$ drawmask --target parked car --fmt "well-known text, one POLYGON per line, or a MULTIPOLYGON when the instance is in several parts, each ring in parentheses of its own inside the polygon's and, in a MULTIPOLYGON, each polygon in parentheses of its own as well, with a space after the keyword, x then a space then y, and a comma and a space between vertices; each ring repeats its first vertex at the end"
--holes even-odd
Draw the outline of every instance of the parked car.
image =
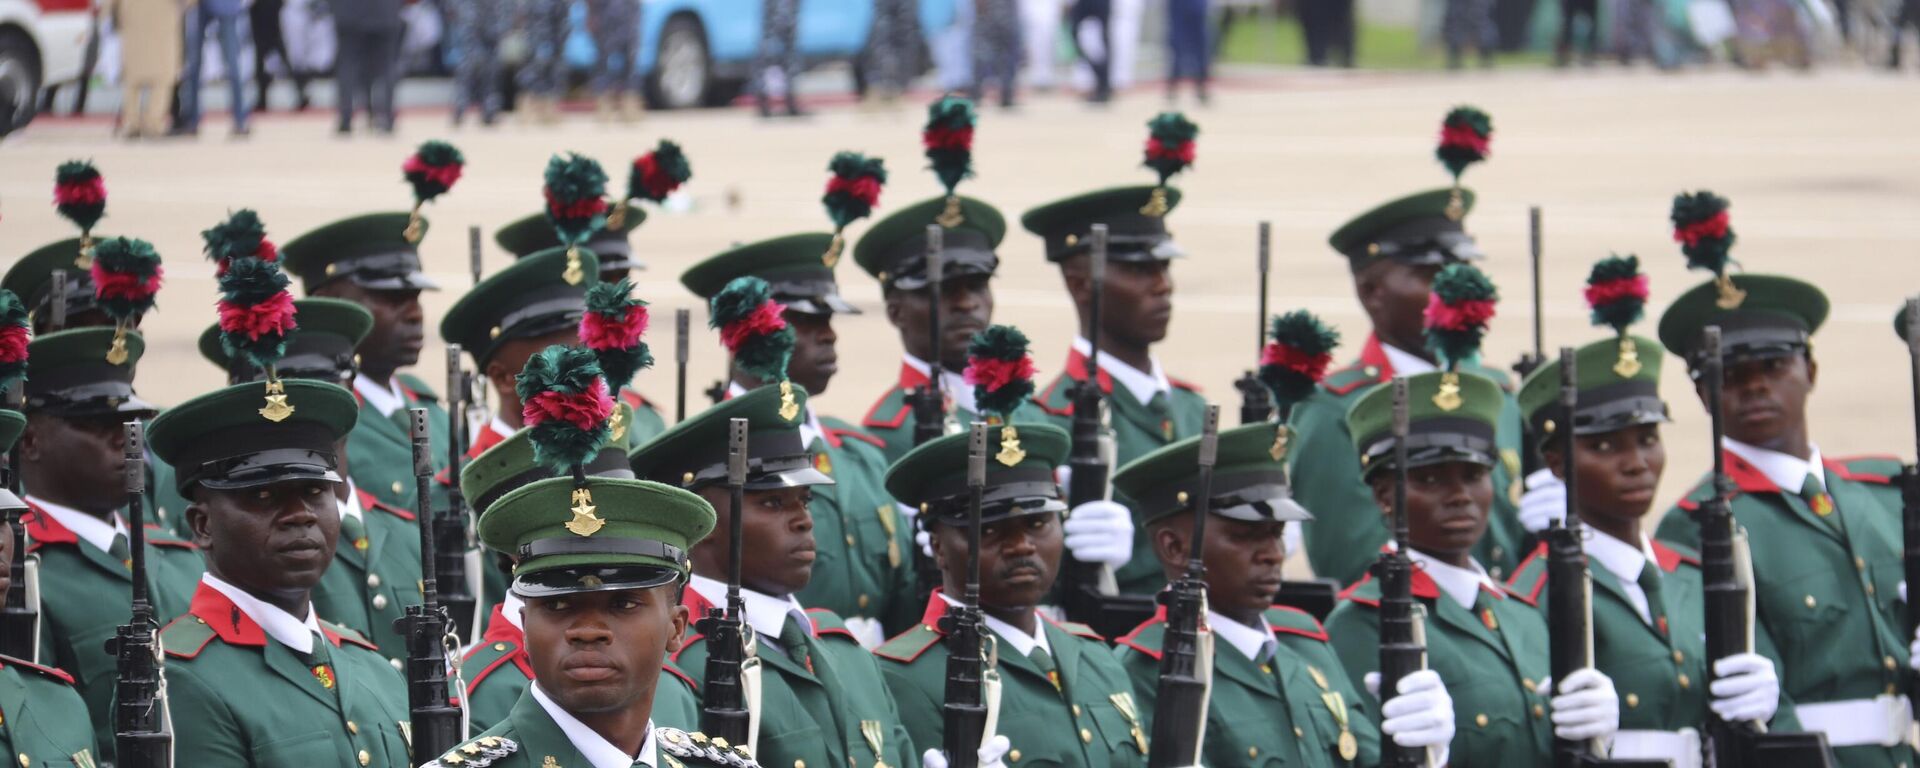
MULTIPOLYGON (((647 71, 650 103, 666 109, 730 103, 751 82, 751 65, 761 37, 762 0, 647 0, 642 3, 641 69, 647 71)), ((803 60, 809 66, 823 62, 852 60, 865 49, 873 19, 872 0, 801 0, 797 39, 803 60)))
POLYGON ((44 87, 75 81, 80 75, 91 23, 90 0, 0 0, 0 136, 25 126, 35 115, 39 95, 44 87))

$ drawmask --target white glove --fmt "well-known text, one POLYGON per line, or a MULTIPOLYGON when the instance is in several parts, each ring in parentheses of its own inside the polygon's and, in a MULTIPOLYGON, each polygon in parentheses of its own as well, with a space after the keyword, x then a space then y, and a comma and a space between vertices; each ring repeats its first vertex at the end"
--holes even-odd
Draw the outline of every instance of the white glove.
POLYGON ((1618 730, 1619 712, 1618 698, 1611 678, 1590 667, 1575 671, 1564 681, 1543 681, 1540 689, 1543 694, 1551 695, 1552 720, 1557 738, 1578 741, 1599 738, 1610 738, 1618 730), (1553 695, 1553 687, 1558 682, 1564 690, 1557 695, 1553 695))
MULTIPOLYGON (((1382 728, 1399 745, 1406 747, 1433 747, 1434 763, 1442 766, 1448 763, 1451 740, 1455 732, 1455 720, 1450 696, 1436 671, 1422 670, 1403 678, 1397 686, 1400 695, 1386 702, 1382 709, 1382 728)), ((1367 672, 1362 679, 1368 693, 1377 699, 1380 677, 1379 672, 1367 672)))
POLYGON ((843 623, 864 649, 871 650, 876 648, 886 640, 882 626, 876 619, 858 616, 843 617, 843 623))
POLYGON ((1519 502, 1518 518, 1528 532, 1539 532, 1549 527, 1552 522, 1564 520, 1566 504, 1565 484, 1548 469, 1539 469, 1527 476, 1525 480, 1526 491, 1519 502))
MULTIPOLYGON (((1001 758, 1011 749, 1009 739, 1002 735, 996 735, 977 751, 980 768, 1007 768, 1001 758)), ((922 768, 948 768, 949 763, 944 752, 938 749, 928 749, 923 753, 922 768)))
POLYGON ((930 533, 917 523, 919 508, 904 504, 896 503, 896 507, 902 518, 914 533, 914 541, 924 556, 933 558, 930 542, 930 533))
POLYGON ((1713 662, 1713 670, 1717 678, 1710 683, 1710 692, 1713 698, 1709 707, 1722 719, 1730 722, 1751 721, 1768 722, 1774 714, 1779 696, 1779 683, 1774 665, 1764 656, 1749 652, 1723 658, 1713 662))
POLYGON ((1125 565, 1132 556, 1134 529, 1130 511, 1124 506, 1113 501, 1097 500, 1084 503, 1072 510, 1063 525, 1065 535, 1064 544, 1079 561, 1103 563, 1117 569, 1125 565))
POLYGON ((1909 667, 1920 672, 1920 628, 1917 627, 1915 637, 1910 646, 1910 650, 1909 667))

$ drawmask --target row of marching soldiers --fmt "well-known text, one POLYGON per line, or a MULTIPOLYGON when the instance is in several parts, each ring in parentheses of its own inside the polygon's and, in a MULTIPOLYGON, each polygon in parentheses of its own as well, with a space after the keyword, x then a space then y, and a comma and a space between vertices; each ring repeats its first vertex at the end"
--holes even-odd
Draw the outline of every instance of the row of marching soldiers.
POLYGON ((1339 335, 1302 311, 1272 317, 1234 429, 1151 353, 1165 339, 1179 247, 1168 231, 1198 129, 1174 113, 1153 119, 1145 159, 1158 183, 1076 194, 1024 214, 1082 321, 1062 370, 1042 389, 1021 332, 992 322, 992 283, 1006 227, 997 208, 955 190, 971 173, 972 105, 950 97, 933 104, 923 139, 946 194, 893 211, 850 243, 847 226, 873 212, 887 174, 878 158, 838 154, 823 200, 833 227, 732 247, 683 273, 732 360, 713 407, 686 415, 683 366, 672 417, 631 385, 652 364, 647 304, 630 294, 634 230, 692 171, 670 141, 637 159, 624 195, 589 158, 556 156, 544 178, 544 210, 497 232, 516 263, 477 282, 439 324, 455 370, 443 392, 404 372, 422 350, 422 208, 454 186, 465 159, 431 141, 403 164, 414 210, 352 217, 274 246, 258 214, 241 210, 203 233, 222 299, 199 347, 231 385, 162 411, 137 397, 132 382, 163 270, 151 243, 93 233, 107 201, 99 171, 79 162, 59 169, 55 204, 82 232, 21 259, 0 291, 0 373, 8 377, 5 613, 0 615, 0 740, 20 765, 149 766, 928 766, 1912 765, 1909 624, 1904 591, 1897 461, 1822 457, 1806 420, 1825 296, 1806 281, 1732 271, 1728 201, 1703 191, 1675 198, 1672 223, 1689 265, 1714 274, 1667 306, 1655 340, 1630 333, 1651 294, 1633 256, 1597 263, 1585 291, 1603 338, 1533 366, 1519 386, 1478 354, 1499 298, 1464 223, 1475 199, 1459 174, 1487 155, 1491 120, 1468 107, 1447 114, 1437 154, 1454 184, 1369 209, 1332 233, 1371 326, 1356 360, 1329 372, 1339 335), (847 249, 881 289, 903 347, 901 372, 857 426, 813 410, 836 370, 837 264, 847 249), (1644 534, 1666 456, 1658 384, 1666 352, 1683 361, 1716 425, 1715 469, 1644 534), (1320 583, 1283 581, 1281 563, 1301 545, 1320 583))

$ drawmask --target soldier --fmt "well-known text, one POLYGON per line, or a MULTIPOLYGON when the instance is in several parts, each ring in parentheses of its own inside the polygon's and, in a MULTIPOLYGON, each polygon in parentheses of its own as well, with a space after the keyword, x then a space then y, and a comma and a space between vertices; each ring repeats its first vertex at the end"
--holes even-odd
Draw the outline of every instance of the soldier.
MULTIPOLYGON (((360 404, 360 415, 349 438, 349 453, 358 458, 353 467, 355 487, 370 492, 381 502, 403 510, 415 509, 415 488, 411 478, 411 450, 405 410, 417 406, 428 410, 431 434, 437 440, 447 434, 447 413, 434 390, 418 377, 400 370, 417 364, 424 341, 424 317, 419 293, 440 288, 422 272, 415 238, 408 238, 409 213, 383 211, 339 220, 303 234, 279 249, 285 269, 301 280, 307 295, 341 299, 361 305, 373 315, 374 325, 357 348, 358 368, 351 388, 360 404)), ((445 467, 445 446, 438 446, 433 453, 436 471, 445 467)), ((429 223, 421 218, 418 233, 423 238, 429 223)))
MULTIPOLYGON (((1220 433, 1203 554, 1207 577, 1205 628, 1214 635, 1204 757, 1207 765, 1251 764, 1262 758, 1312 766, 1377 765, 1382 730, 1406 747, 1437 747, 1437 764, 1446 763, 1445 750, 1454 733, 1454 714, 1448 693, 1437 674, 1428 669, 1402 680, 1399 692, 1379 708, 1345 677, 1325 629, 1308 612, 1273 604, 1285 558, 1284 528, 1311 516, 1291 500, 1283 463, 1270 454, 1276 435, 1272 424, 1255 424, 1220 433), (1390 713, 1380 724, 1378 709, 1390 713)), ((1192 548, 1194 475, 1201 437, 1195 435, 1158 450, 1123 467, 1114 477, 1115 488, 1134 499, 1168 581, 1179 579, 1192 548)), ((1166 622, 1164 611, 1117 642, 1115 654, 1127 670, 1148 724, 1154 716, 1166 622)))
MULTIPOLYGON (((491 383, 498 407, 489 423, 469 439, 469 459, 523 428, 524 421, 514 379, 533 355, 552 344, 578 344, 578 325, 586 310, 587 282, 569 284, 563 275, 569 257, 565 248, 554 248, 531 255, 484 279, 450 308, 440 324, 440 334, 447 343, 459 343, 473 358, 475 369, 491 383)), ((597 258, 583 248, 578 252, 585 275, 597 272, 597 258)))
POLYGON ((483 125, 493 126, 502 107, 500 89, 500 64, 497 49, 506 34, 512 16, 507 0, 471 0, 450 5, 452 45, 457 56, 454 77, 456 87, 452 118, 455 127, 462 123, 468 108, 478 110, 483 125))
MULTIPOLYGON (((1611 680, 1590 667, 1548 684, 1549 656, 1545 618, 1501 586, 1473 557, 1474 546, 1487 529, 1491 504, 1496 424, 1509 399, 1497 383, 1475 374, 1434 372, 1408 376, 1409 406, 1407 513, 1410 528, 1411 594, 1427 615, 1424 637, 1427 659, 1442 680, 1455 681, 1450 690, 1458 730, 1448 750, 1456 765, 1534 767, 1548 762, 1552 738, 1604 740, 1618 728, 1618 704, 1611 680)), ((1378 677, 1380 583, 1369 576, 1344 591, 1326 626, 1340 660, 1356 686, 1378 677)), ((1378 511, 1392 515, 1395 484, 1391 423, 1392 387, 1375 387, 1356 402, 1348 418, 1378 511)))
MULTIPOLYGON (((795 595, 803 603, 839 614, 868 648, 878 645, 890 632, 902 630, 919 618, 911 596, 916 585, 911 560, 913 531, 884 488, 885 443, 842 420, 822 415, 809 406, 803 411, 800 428, 802 443, 815 455, 814 466, 835 483, 816 487, 811 506, 816 538, 829 544, 820 551, 807 586, 795 595)), ((693 266, 681 276, 681 283, 701 298, 710 300, 736 278, 749 275, 768 281, 772 299, 784 307, 782 317, 795 333, 795 348, 786 372, 811 398, 823 395, 839 367, 833 316, 861 314, 840 296, 834 274, 823 258, 833 237, 828 233, 805 233, 778 237, 732 248, 693 266)), ((740 396, 767 383, 736 366, 727 389, 728 397, 740 396)))
MULTIPOLYGON (((27 254, 6 271, 4 279, 0 279, 0 286, 15 293, 25 303, 36 336, 63 329, 103 326, 112 328, 114 321, 98 306, 90 270, 76 264, 76 256, 81 250, 81 239, 76 237, 49 243, 27 254), (53 275, 57 272, 66 274, 64 323, 56 328, 53 324, 56 313, 52 305, 54 281, 53 275)), ((132 327, 138 329, 137 317, 132 327)))
POLYGON ((349 433, 358 410, 351 393, 337 386, 312 380, 282 379, 283 402, 292 409, 276 422, 262 415, 265 389, 259 382, 234 385, 187 401, 153 421, 151 448, 180 468, 179 491, 192 502, 186 514, 208 565, 188 610, 161 630, 177 764, 200 766, 272 766, 306 764, 400 766, 410 763, 406 723, 410 718, 405 681, 364 637, 350 629, 318 619, 310 594, 332 564, 341 524, 334 488, 341 481, 334 446, 349 433))
MULTIPOLYGON (((1147 727, 1124 670, 1098 635, 1084 625, 1053 621, 1037 610, 1052 588, 1063 551, 1061 517, 1066 508, 1052 472, 1067 458, 1067 432, 1046 424, 1017 424, 1017 456, 1006 454, 1005 430, 988 429, 987 468, 981 513, 980 607, 998 648, 995 666, 1001 679, 997 734, 1007 740, 1006 764, 1049 764, 1099 767, 1145 765, 1147 727)), ((967 435, 948 435, 918 447, 894 465, 888 475, 888 489, 904 503, 920 507, 944 584, 928 601, 921 625, 888 641, 875 651, 913 743, 931 747, 942 743, 948 651, 941 622, 966 584, 968 493, 966 483, 967 435)))
POLYGON ((564 0, 522 0, 518 4, 518 29, 527 41, 527 58, 516 71, 516 82, 520 92, 520 103, 526 111, 521 117, 524 124, 551 125, 559 121, 560 102, 566 93, 568 72, 564 49, 570 26, 569 3, 564 0))
MULTIPOLYGON (((807 587, 818 551, 809 509, 813 487, 834 482, 818 470, 800 435, 800 416, 807 394, 771 383, 721 403, 681 423, 629 456, 636 476, 693 491, 719 511, 718 531, 729 530, 728 491, 725 481, 730 418, 748 419, 749 460, 742 523, 741 590, 746 610, 742 621, 752 630, 762 667, 757 758, 768 765, 912 765, 917 755, 873 658, 832 611, 805 608, 793 596, 807 587)), ((691 546, 692 577, 682 602, 697 617, 726 604, 729 536, 719 533, 691 546)), ((711 648, 705 637, 693 635, 672 657, 681 669, 704 670, 711 648)))
MULTIPOLYGON (((82 766, 95 765, 96 736, 87 705, 75 688, 75 679, 64 671, 8 656, 0 656, 0 754, 16 756, 22 765, 51 764, 64 760, 82 766)), ((0 410, 0 453, 10 449, 26 428, 27 419, 16 411, 0 410)), ((0 563, 11 563, 17 545, 11 525, 0 524, 0 563)), ((27 503, 0 487, 0 511, 27 509, 27 503)), ((0 604, 4 604, 10 588, 15 588, 5 568, 0 566, 0 604)))
MULTIPOLYGON (((40 658, 71 673, 92 714, 99 745, 95 755, 114 755, 110 703, 116 679, 115 659, 101 650, 130 616, 131 574, 127 522, 120 512, 128 501, 124 482, 103 482, 103 478, 124 477, 124 421, 151 417, 157 409, 137 397, 131 384, 145 344, 138 332, 125 335, 126 361, 116 364, 105 361, 116 332, 107 328, 85 328, 47 334, 34 340, 29 347, 32 370, 25 387, 27 427, 20 440, 21 474, 28 510, 22 521, 28 535, 27 552, 39 558, 42 589, 40 658)), ((194 545, 165 535, 151 523, 146 534, 148 587, 158 613, 170 616, 185 610, 203 566, 194 545)))
MULTIPOLYGON (((1295 407, 1291 421, 1295 437, 1288 456, 1297 500, 1316 515, 1303 526, 1307 555, 1315 573, 1349 585, 1363 577, 1380 545, 1388 539, 1387 529, 1372 522, 1378 512, 1364 481, 1344 415, 1361 396, 1397 375, 1410 375, 1435 370, 1433 353, 1427 349, 1423 318, 1436 274, 1448 264, 1478 260, 1484 256, 1462 225, 1475 200, 1471 190, 1439 190, 1419 193, 1378 206, 1343 225, 1328 240, 1333 249, 1349 261, 1358 300, 1372 327, 1356 361, 1327 375, 1320 390, 1295 407)), ((1524 534, 1515 515, 1521 464, 1519 410, 1510 397, 1499 415, 1497 463, 1491 472, 1495 493, 1492 524, 1475 554, 1497 580, 1510 573, 1523 553, 1524 534)), ((1461 368, 1497 382, 1509 381, 1504 373, 1468 361, 1461 368)))
POLYGON ((638 65, 640 50, 640 12, 638 0, 594 0, 588 4, 588 27, 593 37, 596 59, 589 75, 601 118, 605 120, 619 119, 630 122, 639 118, 645 107, 638 65))

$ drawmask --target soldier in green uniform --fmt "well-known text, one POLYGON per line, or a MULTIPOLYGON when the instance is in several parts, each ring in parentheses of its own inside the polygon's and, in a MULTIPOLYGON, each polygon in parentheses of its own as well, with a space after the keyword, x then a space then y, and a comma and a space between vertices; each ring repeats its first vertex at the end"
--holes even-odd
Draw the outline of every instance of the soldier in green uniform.
MULTIPOLYGON (((1448 373, 1408 375, 1409 413, 1407 506, 1413 571, 1410 588, 1418 608, 1424 605, 1428 664, 1448 683, 1458 729, 1449 749, 1453 764, 1519 768, 1547 763, 1553 736, 1574 740, 1604 739, 1617 729, 1618 705, 1612 682, 1596 669, 1582 669, 1548 686, 1549 659, 1545 618, 1494 580, 1471 553, 1486 530, 1494 492, 1490 471, 1496 462, 1496 429, 1509 397, 1494 380, 1462 372, 1442 397, 1448 373)), ((1380 584, 1370 576, 1345 590, 1326 626, 1336 651, 1356 687, 1378 677, 1380 584)), ((1378 522, 1392 511, 1395 481, 1390 387, 1376 387, 1356 401, 1347 422, 1373 493, 1378 522)))
MULTIPOLYGON (((1898 590, 1902 577, 1900 510, 1887 508, 1888 486, 1900 470, 1896 458, 1826 458, 1814 444, 1806 406, 1819 372, 1809 339, 1827 317, 1828 300, 1817 287, 1791 277, 1726 273, 1683 294, 1662 315, 1658 331, 1663 344, 1688 364, 1703 399, 1701 330, 1710 324, 1723 328, 1725 436, 1721 448, 1732 489, 1730 504, 1736 523, 1746 530, 1753 557, 1757 624, 1778 646, 1783 691, 1804 730, 1824 732, 1840 767, 1912 765, 1917 755, 1907 741, 1908 698, 1906 615, 1898 590)), ((1687 513, 1715 492, 1707 477, 1663 517, 1657 537, 1693 546, 1698 540, 1697 526, 1687 513)))
MULTIPOLYGON (((95 734, 86 703, 76 690, 74 678, 66 672, 9 656, 0 656, 0 756, 23 766, 69 764, 88 767, 95 764, 95 734)), ((26 427, 27 419, 12 410, 0 410, 0 452, 10 449, 26 427)), ((10 525, 0 524, 0 563, 11 563, 17 542, 10 525)), ((15 515, 27 507, 25 501, 0 487, 0 511, 15 515)), ((21 587, 12 585, 9 575, 0 568, 0 604, 4 604, 10 589, 21 587)))
MULTIPOLYGON (((1250 765, 1369 766, 1378 764, 1382 730, 1404 747, 1436 747, 1436 764, 1444 764, 1454 728, 1452 703, 1437 673, 1427 669, 1403 680, 1396 695, 1379 708, 1346 677, 1323 626, 1307 612, 1273 604, 1285 558, 1284 528, 1311 516, 1291 500, 1283 463, 1270 452, 1276 437, 1273 424, 1254 424, 1220 433, 1203 557, 1206 566, 1208 611, 1203 624, 1213 635, 1212 675, 1203 755, 1206 765, 1250 765), (1376 723, 1380 710, 1390 714, 1376 723)), ((1169 582, 1181 577, 1191 553, 1199 435, 1155 451, 1121 468, 1114 476, 1115 489, 1132 498, 1169 582)), ((1166 621, 1165 610, 1118 641, 1114 652, 1128 672, 1149 724, 1154 715, 1166 621)))
MULTIPOLYGON (((634 270, 646 270, 645 264, 633 254, 632 233, 648 218, 645 209, 636 205, 627 205, 618 227, 611 225, 595 230, 583 246, 598 257, 600 282, 615 283, 631 277, 634 270)), ((535 213, 517 220, 497 230, 494 235, 494 241, 518 260, 562 245, 545 213, 535 213)), ((665 417, 655 404, 633 388, 625 387, 619 393, 619 398, 633 410, 632 433, 637 444, 665 430, 665 417)))
MULTIPOLYGON (((481 281, 450 308, 440 324, 440 334, 447 343, 460 343, 473 360, 475 368, 493 387, 497 406, 490 423, 469 438, 469 459, 523 428, 521 401, 515 391, 515 378, 531 356, 552 344, 578 344, 577 328, 586 309, 588 282, 570 283, 562 276, 569 260, 566 248, 555 248, 524 258, 481 281)), ((594 253, 581 249, 578 254, 584 274, 595 274, 597 263, 594 253)))
MULTIPOLYGON (((112 756, 111 697, 115 682, 115 657, 103 652, 104 645, 129 618, 132 581, 127 523, 121 512, 128 501, 124 483, 102 480, 123 477, 125 421, 151 417, 155 409, 136 395, 131 384, 145 347, 141 335, 129 332, 125 338, 126 360, 118 364, 106 362, 115 334, 111 328, 97 327, 54 332, 37 338, 28 346, 32 369, 25 387, 27 427, 20 441, 22 483, 29 511, 23 516, 29 554, 39 557, 42 590, 40 660, 72 673, 93 717, 94 729, 100 740, 95 755, 112 756)), ((194 545, 167 535, 151 522, 146 533, 148 586, 158 614, 170 616, 185 610, 203 566, 194 545)))
MULTIPOLYGON (((746 626, 751 628, 762 667, 755 757, 766 764, 784 766, 913 765, 917 755, 874 660, 833 611, 804 608, 794 596, 808 585, 817 549, 809 507, 813 487, 834 482, 818 470, 798 431, 807 394, 771 383, 721 403, 677 425, 629 456, 636 476, 693 491, 719 510, 718 531, 729 530, 728 490, 725 482, 729 419, 747 418, 749 462, 744 503, 741 574, 746 626)), ((726 604, 729 536, 719 533, 692 546, 692 576, 682 602, 697 617, 726 604)), ((673 657, 680 669, 704 670, 710 647, 703 636, 693 635, 673 657)))
MULTIPOLYGON (((835 481, 815 488, 811 506, 816 541, 824 542, 806 587, 795 595, 803 603, 839 614, 868 648, 878 645, 889 633, 903 630, 918 619, 912 563, 913 530, 883 486, 888 461, 884 442, 844 421, 808 408, 802 413, 801 438, 815 457, 815 468, 835 481)), ((782 316, 795 333, 795 348, 786 372, 813 399, 823 394, 839 368, 833 317, 860 313, 840 296, 833 272, 823 260, 833 236, 825 232, 788 235, 734 247, 693 266, 680 277, 684 286, 703 299, 710 299, 736 278, 749 275, 768 281, 772 299, 784 306, 782 316)), ((747 371, 733 370, 727 396, 740 396, 764 383, 747 371)))
MULTIPOLYGON (((1768 722, 1772 731, 1798 730, 1789 705, 1782 701, 1775 661, 1757 652, 1713 661, 1716 677, 1708 678, 1701 565, 1695 552, 1647 537, 1641 530, 1667 459, 1659 425, 1668 420, 1666 404, 1658 397, 1661 346, 1650 339, 1625 334, 1579 348, 1576 353, 1578 401, 1571 430, 1575 441, 1579 523, 1592 582, 1591 621, 1595 666, 1615 681, 1624 706, 1611 757, 1665 759, 1680 767, 1700 765, 1699 727, 1708 717, 1768 722)), ((1543 436, 1544 464, 1557 475, 1563 472, 1566 433, 1563 423, 1559 361, 1547 360, 1524 383, 1518 398, 1534 434, 1543 436)), ((1521 564, 1510 585, 1519 596, 1547 611, 1547 557, 1544 543, 1521 564)), ((1771 640, 1763 627, 1756 629, 1757 646, 1770 652, 1771 640)))
MULTIPOLYGON (((400 371, 417 364, 425 339, 425 321, 419 293, 440 288, 422 272, 417 239, 408 237, 409 213, 384 211, 339 220, 302 234, 279 250, 285 269, 299 279, 308 295, 341 299, 361 305, 374 316, 373 327, 357 349, 359 366, 351 388, 362 406, 349 443, 350 453, 359 458, 354 467, 356 487, 372 493, 379 501, 400 509, 414 510, 416 489, 410 475, 411 455, 406 409, 420 407, 428 409, 432 438, 437 444, 446 438, 448 416, 439 395, 420 378, 400 371)), ((435 470, 445 468, 446 448, 440 445, 433 453, 435 470)), ((422 217, 415 232, 424 238, 429 223, 422 217)), ((435 497, 436 506, 445 506, 445 498, 435 497)))
MULTIPOLYGON (((1359 215, 1336 230, 1328 240, 1332 248, 1349 261, 1357 297, 1372 326, 1356 361, 1328 373, 1320 390, 1294 408, 1291 421, 1295 436, 1288 456, 1297 500, 1316 516, 1302 527, 1306 552, 1315 574, 1349 584, 1363 577, 1388 532, 1373 522, 1377 512, 1365 483, 1345 418, 1353 403, 1370 390, 1397 375, 1411 375, 1437 370, 1423 335, 1423 313, 1429 301, 1433 279, 1445 265, 1482 259, 1482 252, 1462 225, 1475 200, 1472 191, 1439 189, 1391 201, 1359 215)), ((1474 554, 1496 578, 1509 574, 1522 555, 1526 536, 1516 517, 1521 469, 1519 408, 1507 394, 1507 403, 1499 412, 1492 523, 1474 554)), ((1487 378, 1510 390, 1510 379, 1501 372, 1467 360, 1460 368, 1487 378)))
POLYGON ((333 563, 341 523, 334 487, 342 481, 333 447, 351 431, 358 407, 351 393, 333 384, 284 378, 280 399, 291 411, 271 411, 265 384, 252 382, 229 386, 172 408, 152 423, 151 448, 181 470, 178 490, 192 502, 186 513, 208 566, 189 609, 161 630, 177 764, 210 767, 313 765, 403 766, 411 764, 407 731, 409 713, 405 681, 361 634, 318 618, 310 593, 333 563))
MULTIPOLYGON (((1047 424, 1016 424, 1016 448, 1002 429, 988 429, 986 477, 981 511, 980 606, 997 651, 995 663, 1001 682, 997 734, 1007 739, 1006 765, 1145 766, 1148 726, 1125 671, 1099 636, 1082 624, 1055 622, 1036 610, 1053 586, 1063 551, 1061 517, 1066 508, 1052 474, 1068 455, 1067 432, 1047 424)), ((888 472, 888 488, 901 502, 920 507, 945 585, 930 597, 920 626, 893 638, 875 651, 914 743, 928 747, 942 744, 947 651, 941 622, 966 584, 968 493, 966 482, 967 435, 948 435, 914 449, 888 472)))
MULTIPOLYGON (((336 460, 346 469, 345 480, 333 490, 340 507, 341 545, 336 548, 336 560, 313 590, 314 609, 326 619, 349 628, 372 641, 389 660, 397 664, 406 658, 405 641, 393 623, 404 615, 405 606, 422 602, 419 530, 415 511, 389 505, 354 482, 348 440, 335 446, 336 460)), ((317 297, 294 301, 298 327, 288 338, 286 355, 274 366, 279 377, 321 381, 349 387, 355 375, 354 352, 373 324, 372 315, 356 303, 317 297)), ((229 373, 230 383, 260 380, 265 373, 250 365, 238 370, 234 359, 222 346, 217 323, 204 330, 198 344, 203 357, 229 373)), ((193 535, 182 522, 181 535, 193 535)))

